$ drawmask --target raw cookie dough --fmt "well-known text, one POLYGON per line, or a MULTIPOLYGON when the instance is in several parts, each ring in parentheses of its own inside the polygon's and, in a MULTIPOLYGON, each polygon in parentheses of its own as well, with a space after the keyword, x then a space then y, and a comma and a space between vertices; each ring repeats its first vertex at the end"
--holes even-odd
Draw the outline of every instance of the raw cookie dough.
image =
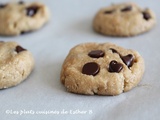
POLYGON ((34 66, 34 60, 30 52, 25 49, 19 45, 15 42, 0 42, 0 76, 0 89, 8 88, 14 86, 15 86, 27 78, 31 72, 34 66))
POLYGON ((140 34, 148 31, 155 25, 156 21, 156 19, 154 13, 149 9, 142 9, 137 5, 134 3, 122 3, 120 4, 115 4, 111 6, 101 9, 96 15, 93 22, 93 27, 96 32, 106 35, 111 36, 132 36, 140 34))
POLYGON ((25 3, 21 1, 20 2, 14 3, 0 4, 0 35, 3 35, 10 36, 22 34, 24 33, 33 31, 41 28, 49 19, 49 13, 48 8, 44 5, 40 3, 37 2, 33 3, 25 3))
POLYGON ((99 43, 85 43, 83 44, 77 45, 77 46, 71 49, 63 64, 60 78, 62 83, 63 83, 67 90, 67 91, 80 94, 85 94, 92 95, 96 94, 101 95, 117 95, 130 90, 137 85, 140 81, 143 75, 145 67, 143 58, 141 57, 139 53, 133 50, 127 49, 125 49, 116 45, 109 43, 97 44, 99 43))

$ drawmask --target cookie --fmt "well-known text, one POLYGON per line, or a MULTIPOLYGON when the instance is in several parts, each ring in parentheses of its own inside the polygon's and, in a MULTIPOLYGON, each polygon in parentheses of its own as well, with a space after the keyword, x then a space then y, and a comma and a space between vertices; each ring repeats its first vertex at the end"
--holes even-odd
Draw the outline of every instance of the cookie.
POLYGON ((44 5, 40 3, 37 2, 33 3, 25 3, 21 1, 20 2, 14 3, 0 4, 0 35, 12 36, 14 35, 25 34, 23 33, 34 31, 41 28, 49 19, 49 12, 48 8, 44 5))
POLYGON ((99 43, 86 43, 78 45, 77 46, 71 49, 63 64, 61 72, 61 78, 60 76, 61 81, 69 92, 80 94, 95 95, 93 94, 102 95, 117 95, 130 90, 136 86, 140 81, 143 75, 145 67, 143 58, 141 57, 139 53, 133 50, 127 49, 125 49, 116 45, 109 43, 97 44, 99 43))
POLYGON ((14 86, 18 85, 19 83, 23 81, 28 77, 32 70, 34 66, 34 60, 31 53, 27 50, 25 49, 15 42, 0 42, 0 76, 0 89, 8 88, 14 86))
POLYGON ((120 3, 122 4, 117 4, 101 9, 96 15, 93 22, 93 27, 96 32, 106 35, 111 36, 133 36, 149 31, 155 25, 156 21, 155 15, 152 10, 148 9, 142 9, 137 5, 134 3, 120 3))

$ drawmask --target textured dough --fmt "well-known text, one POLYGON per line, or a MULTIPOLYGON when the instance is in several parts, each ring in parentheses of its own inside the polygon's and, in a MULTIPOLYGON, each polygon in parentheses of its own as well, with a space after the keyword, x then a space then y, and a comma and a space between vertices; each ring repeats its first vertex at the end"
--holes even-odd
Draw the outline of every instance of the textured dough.
POLYGON ((0 8, 0 35, 18 35, 25 32, 28 32, 36 30, 42 27, 49 19, 49 13, 48 8, 44 5, 40 3, 36 2, 34 3, 28 3, 30 4, 25 3, 21 4, 17 3, 8 3, 4 8, 0 8), (37 6, 38 8, 38 9, 37 13, 33 16, 27 16, 26 13, 26 8, 30 7, 32 6, 37 6))
POLYGON ((149 9, 142 9, 137 5, 134 3, 120 3, 122 4, 117 4, 101 9, 96 15, 93 22, 93 27, 95 31, 102 34, 112 36, 132 36, 140 34, 150 30, 155 24, 156 22, 155 16, 153 12, 149 9), (151 18, 147 20, 143 18, 143 12, 144 12, 150 15, 151 18), (129 6, 131 6, 131 10, 122 12, 122 8, 123 9, 129 6), (106 14, 105 13, 106 11, 111 12, 106 14))
POLYGON ((34 66, 34 60, 30 52, 26 50, 20 52, 16 52, 16 47, 19 46, 16 42, 0 42, 0 75, 0 89, 7 88, 14 86, 18 84, 27 78, 27 77, 31 72, 34 66))
POLYGON ((127 49, 125 49, 116 45, 109 43, 97 44, 99 43, 86 43, 78 45, 71 49, 63 64, 61 74, 61 81, 64 85, 66 87, 67 91, 80 94, 85 94, 92 95, 96 94, 101 95, 117 95, 123 92, 126 92, 130 90, 137 85, 140 81, 143 75, 145 67, 143 58, 141 57, 139 53, 133 50, 127 49), (82 73, 82 68, 86 62, 87 63, 89 62, 96 62, 100 67, 100 71, 96 76, 88 75, 82 73), (114 53, 109 49, 112 48, 118 51, 121 55, 126 56, 124 55, 132 54, 134 57, 134 64, 129 69, 124 63, 120 57, 118 53, 114 53), (119 62, 123 65, 123 69, 118 73, 112 73, 108 71, 108 68, 110 61, 115 60, 119 62), (105 53, 104 57, 96 58, 92 58, 88 56, 88 53, 93 50, 101 50, 105 52, 105 53))

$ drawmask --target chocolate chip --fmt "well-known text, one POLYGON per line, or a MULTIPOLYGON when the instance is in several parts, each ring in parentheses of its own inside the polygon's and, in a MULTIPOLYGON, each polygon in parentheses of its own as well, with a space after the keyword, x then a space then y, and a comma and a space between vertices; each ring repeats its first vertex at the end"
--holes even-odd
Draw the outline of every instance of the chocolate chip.
POLYGON ((131 67, 133 65, 134 59, 133 55, 131 54, 127 54, 129 55, 123 56, 121 58, 125 64, 129 67, 131 67))
POLYGON ((105 11, 104 14, 110 14, 114 12, 115 11, 111 10, 109 11, 105 11))
POLYGON ((145 20, 149 20, 151 18, 150 14, 146 12, 142 12, 143 16, 143 17, 145 20))
POLYGON ((24 1, 19 1, 18 4, 24 4, 24 1))
POLYGON ((26 49, 25 49, 20 46, 16 46, 15 52, 16 51, 18 53, 24 51, 26 51, 26 49))
POLYGON ((120 10, 123 12, 131 11, 132 10, 132 6, 128 6, 122 9, 120 10))
POLYGON ((114 60, 110 62, 109 67, 109 72, 115 72, 119 73, 123 68, 123 65, 122 64, 117 62, 117 61, 114 60))
POLYGON ((39 7, 35 6, 31 6, 27 8, 26 9, 26 15, 32 17, 38 12, 39 7))
POLYGON ((21 33, 22 35, 28 33, 25 31, 21 31, 20 35, 21 33))
POLYGON ((93 58, 97 58, 102 57, 104 56, 104 52, 101 50, 94 50, 90 52, 89 53, 88 55, 93 58))
POLYGON ((93 75, 94 76, 99 73, 100 69, 99 65, 97 63, 93 62, 88 62, 90 63, 87 63, 83 66, 82 71, 83 74, 89 75, 93 75))
POLYGON ((7 5, 8 4, 0 4, 0 8, 5 8, 7 5))
POLYGON ((109 49, 114 53, 118 53, 118 51, 112 48, 109 49))
POLYGON ((27 34, 32 32, 34 31, 21 31, 20 35, 21 34, 22 35, 27 34))

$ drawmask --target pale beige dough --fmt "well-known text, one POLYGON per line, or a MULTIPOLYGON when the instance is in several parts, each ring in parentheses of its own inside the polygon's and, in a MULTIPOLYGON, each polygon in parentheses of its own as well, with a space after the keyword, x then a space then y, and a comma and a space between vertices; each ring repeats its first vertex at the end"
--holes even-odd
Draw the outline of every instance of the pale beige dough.
POLYGON ((0 89, 8 88, 14 86, 18 85, 20 83, 26 79, 30 74, 34 67, 34 60, 32 54, 27 50, 22 51, 20 52, 16 52, 16 47, 21 45, 18 45, 18 43, 14 42, 13 42, 0 42, 0 76, 0 89))
POLYGON ((144 71, 145 67, 143 58, 141 57, 139 53, 133 50, 127 49, 125 49, 116 45, 109 43, 105 43, 101 44, 97 43, 86 43, 78 45, 71 49, 63 64, 61 72, 61 78, 60 76, 61 81, 64 85, 66 87, 67 91, 80 94, 95 95, 93 94, 104 95, 117 95, 130 90, 135 87, 139 83, 142 78, 144 71), (82 68, 86 62, 87 63, 89 62, 96 62, 100 67, 100 71, 96 76, 88 75, 82 73, 82 68), (128 68, 117 53, 114 53, 109 49, 112 48, 118 51, 121 55, 126 56, 124 55, 132 54, 134 57, 134 62, 132 66, 133 67, 128 68), (109 63, 113 60, 115 60, 123 65, 123 69, 118 73, 112 73, 108 71, 109 63), (96 58, 91 58, 88 54, 88 53, 93 50, 101 50, 105 53, 104 57, 96 58))
POLYGON ((152 10, 148 9, 142 9, 137 5, 134 3, 130 3, 130 2, 128 3, 114 4, 108 7, 101 9, 96 15, 93 22, 93 27, 96 32, 106 35, 111 36, 132 36, 136 35, 149 31, 155 25, 156 21, 155 15, 152 10), (143 12, 145 12, 150 15, 150 19, 146 20, 145 18, 144 20, 143 12), (122 8, 123 9, 129 6, 131 6, 131 10, 122 12, 122 8), (106 14, 107 11, 111 11, 111 13, 108 13, 106 14))
POLYGON ((43 4, 38 2, 30 3, 25 3, 21 4, 14 2, 12 3, 6 3, 6 6, 4 8, 0 8, 0 35, 4 35, 9 36, 18 35, 24 32, 27 32, 34 31, 41 28, 43 25, 47 23, 50 17, 49 11, 47 7, 43 4), (37 13, 33 16, 27 16, 26 13, 26 8, 30 7, 32 6, 37 6, 38 8, 38 9, 37 13))

